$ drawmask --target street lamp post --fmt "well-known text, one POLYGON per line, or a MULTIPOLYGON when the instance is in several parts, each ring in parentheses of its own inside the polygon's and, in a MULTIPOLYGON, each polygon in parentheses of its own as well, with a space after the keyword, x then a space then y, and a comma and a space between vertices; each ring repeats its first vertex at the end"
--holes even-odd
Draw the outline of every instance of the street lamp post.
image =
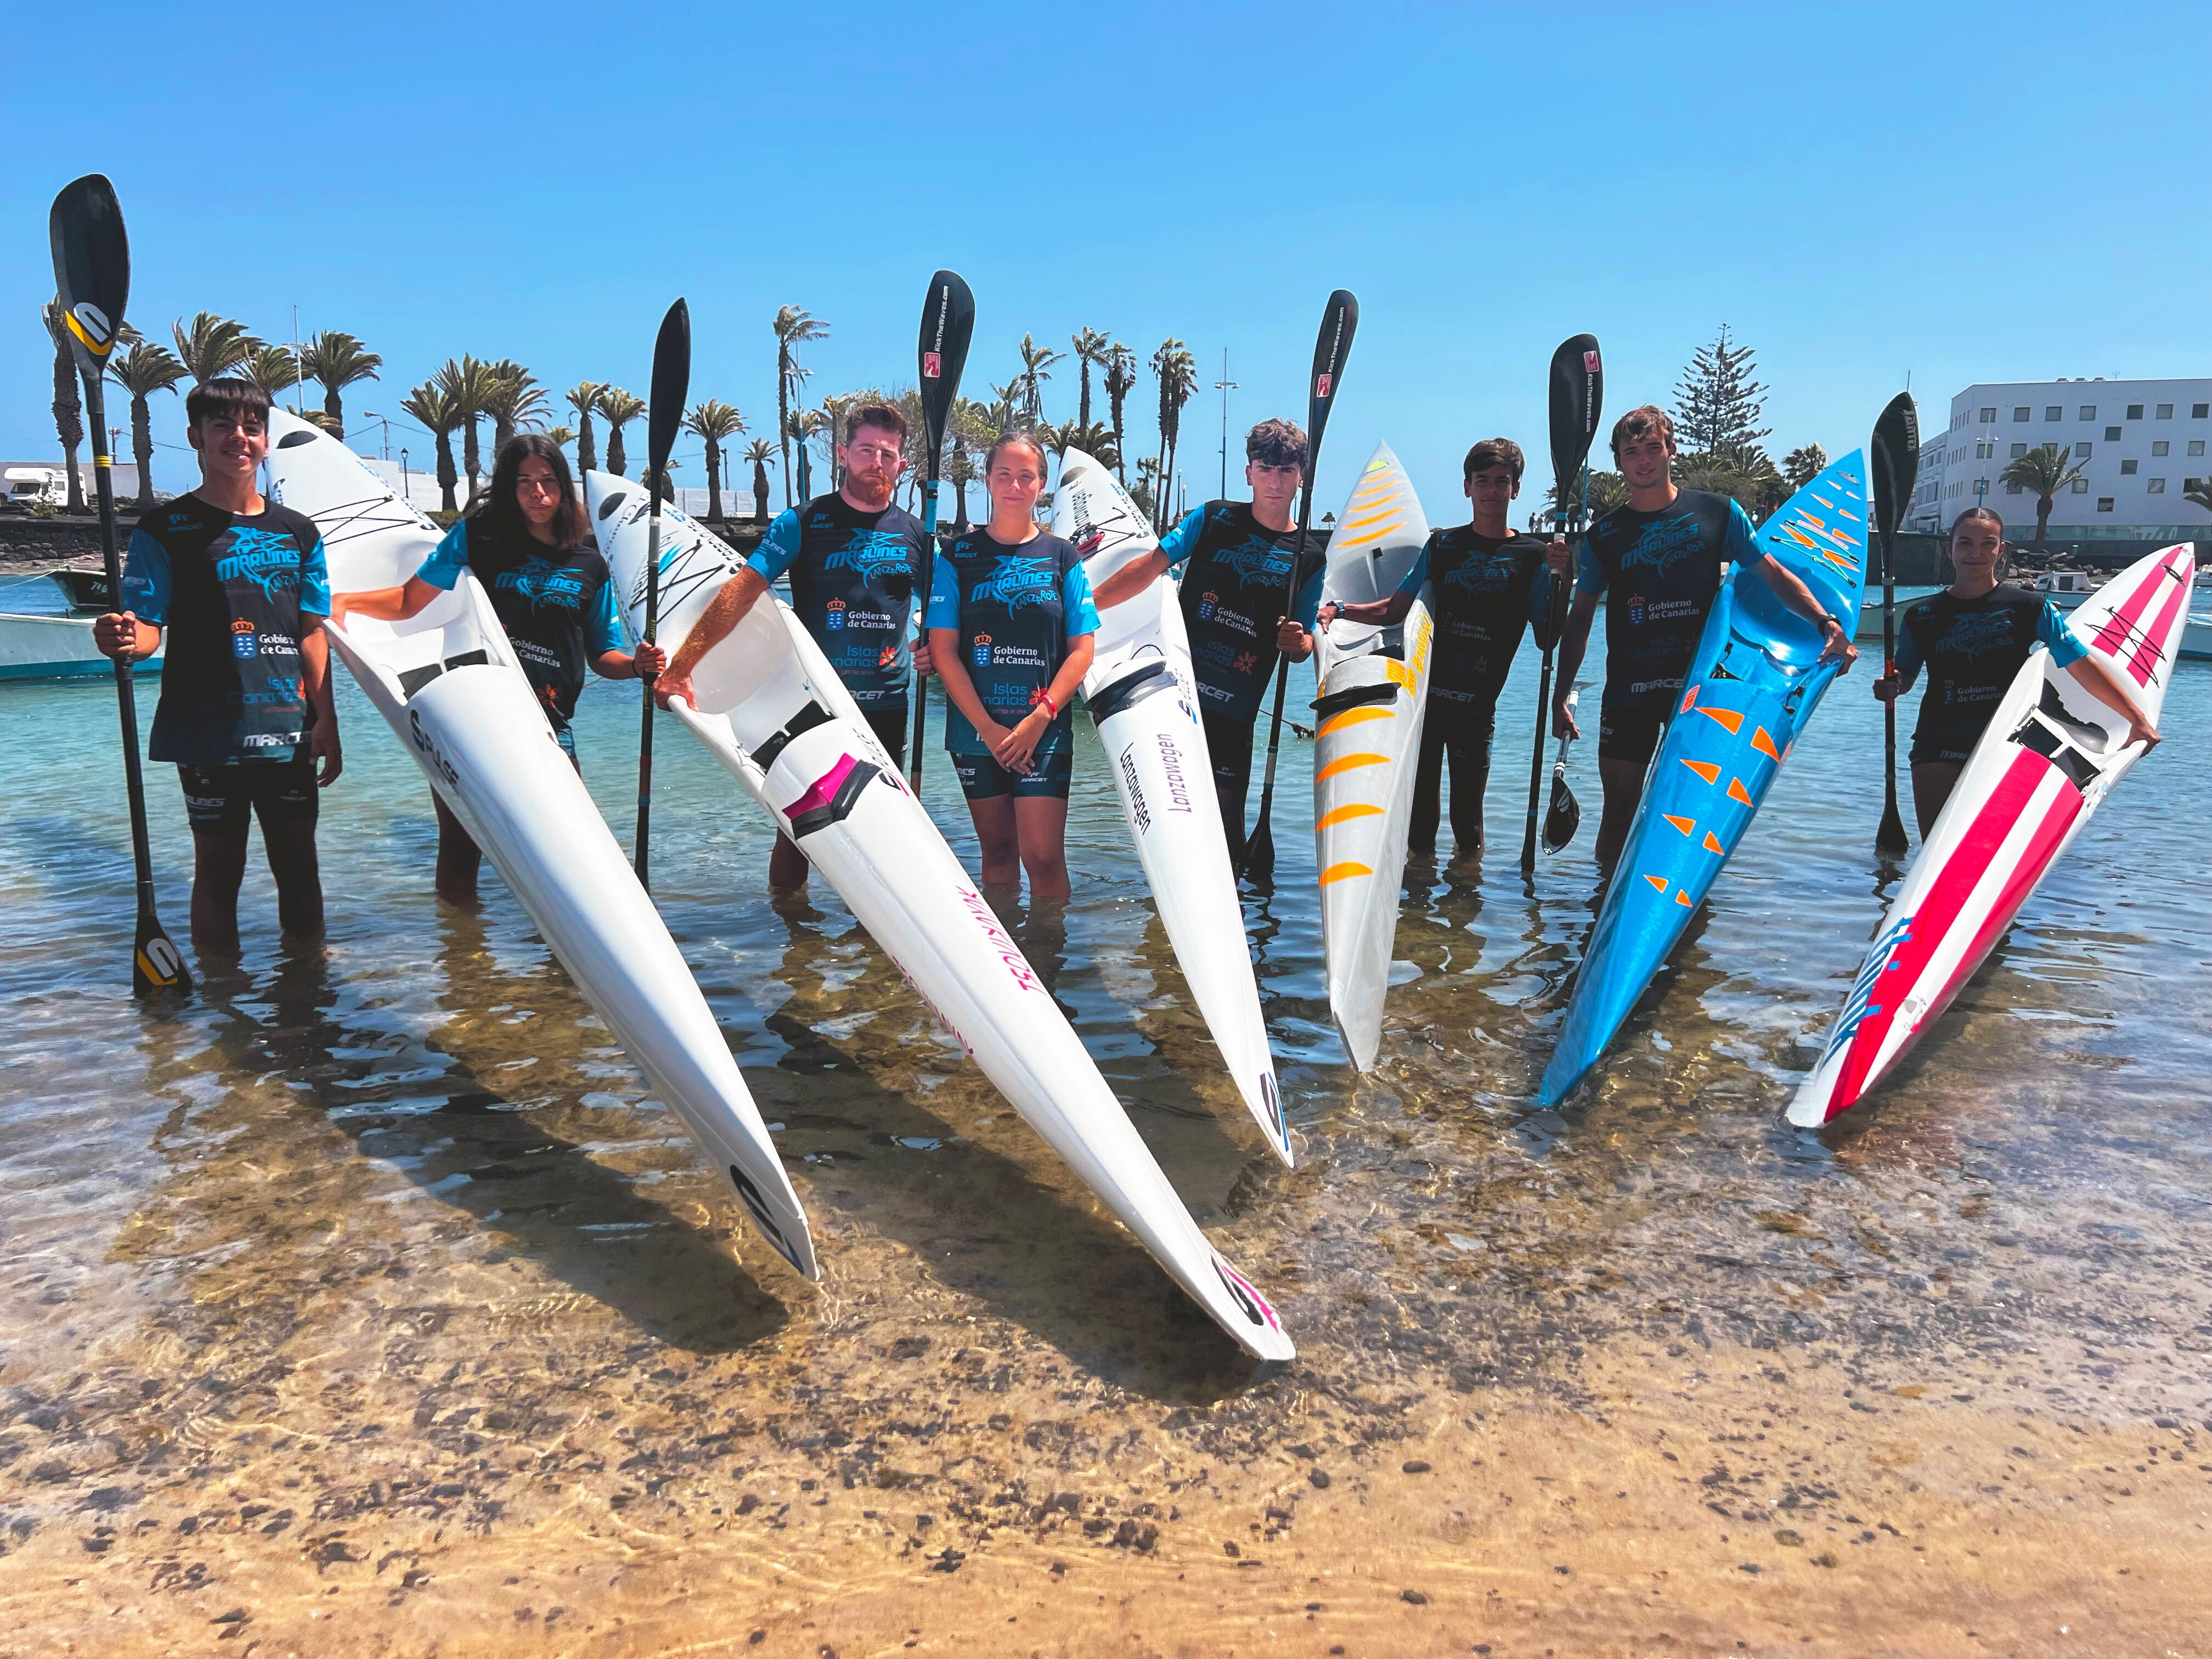
POLYGON ((380 422, 382 427, 381 445, 381 459, 388 462, 390 459, 389 430, 390 420, 374 411, 364 411, 364 419, 380 422))
POLYGON ((1215 385, 1222 393, 1220 459, 1221 463, 1221 498, 1227 498, 1226 473, 1226 445, 1228 428, 1228 392, 1241 388, 1240 384, 1229 378, 1229 354, 1225 346, 1223 354, 1224 361, 1223 379, 1215 385))
POLYGON ((408 449, 404 445, 401 451, 403 481, 402 496, 404 501, 411 507, 411 489, 409 482, 408 464, 408 449))

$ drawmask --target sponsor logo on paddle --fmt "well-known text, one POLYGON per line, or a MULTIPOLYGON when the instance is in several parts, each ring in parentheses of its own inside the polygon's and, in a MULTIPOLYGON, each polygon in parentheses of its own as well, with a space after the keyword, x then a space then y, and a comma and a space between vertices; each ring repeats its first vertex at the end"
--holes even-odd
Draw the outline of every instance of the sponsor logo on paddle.
POLYGON ((105 359, 113 345, 112 326, 104 313, 89 301, 82 301, 72 307, 67 315, 67 321, 71 332, 93 356, 105 359))
POLYGON ((1869 953, 1848 997, 1836 1030, 1822 1054, 1823 1065, 1852 1040, 1864 1018, 1883 1012, 1883 1005, 1873 1001, 1881 975, 1891 968, 1898 951, 1911 939, 1914 916, 1909 915, 1894 923, 1880 936, 1869 953))
POLYGON ((1327 399, 1330 395, 1333 384, 1333 374, 1324 373, 1316 379, 1315 392, 1315 395, 1317 399, 1327 399))
POLYGON ((1600 371, 1601 364, 1600 353, 1595 349, 1588 349, 1583 354, 1586 373, 1595 374, 1600 371))
POLYGON ((143 942, 137 952, 141 971, 156 986, 166 987, 176 983, 181 972, 181 961, 172 942, 166 938, 158 936, 143 942))

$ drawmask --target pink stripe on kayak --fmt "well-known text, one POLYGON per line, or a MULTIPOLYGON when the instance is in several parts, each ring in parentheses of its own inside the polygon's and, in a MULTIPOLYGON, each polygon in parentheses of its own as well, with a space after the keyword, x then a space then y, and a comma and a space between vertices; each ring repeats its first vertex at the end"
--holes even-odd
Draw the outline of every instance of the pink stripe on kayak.
POLYGON ((2157 616, 2128 665, 2130 672, 2139 685, 2148 686, 2163 665, 2167 654, 2164 646, 2175 615, 2180 611, 2190 586, 2186 574, 2174 568, 2171 558, 2158 568, 2160 574, 2170 574, 2173 579, 2157 616))
POLYGON ((2093 641, 2094 647, 2117 658, 2123 646, 2136 635, 2142 613, 2148 604, 2154 584, 2164 579, 2163 565, 2151 568, 2122 605, 2118 606, 2100 629, 2093 641))
POLYGON ((2024 748, 2019 750, 1911 919, 1908 937, 1896 947, 1896 956, 1879 978, 1899 988, 1862 1017, 1826 1109, 1831 1118, 1856 1102, 1905 994, 1917 984, 1982 876, 2025 808, 2050 765, 2043 757, 2024 748))
POLYGON ((807 811, 829 805, 833 800, 837 791, 857 763, 854 757, 847 755, 819 778, 799 798, 783 810, 787 818, 794 818, 807 811))
POLYGON ((1941 995, 1923 1015, 1923 1024, 1934 1021, 1978 967, 2047 872, 2058 848, 2086 804, 2081 792, 2069 785, 2062 788, 2028 842, 1971 946, 1941 995))

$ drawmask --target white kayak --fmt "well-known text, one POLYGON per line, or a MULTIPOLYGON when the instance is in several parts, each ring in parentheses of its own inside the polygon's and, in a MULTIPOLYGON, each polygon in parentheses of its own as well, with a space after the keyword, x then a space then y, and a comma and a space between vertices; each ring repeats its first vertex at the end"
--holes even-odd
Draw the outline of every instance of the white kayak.
MULTIPOLYGON (((2128 725, 2038 646, 1996 708, 1890 908, 1816 1066, 1788 1109, 1790 1122, 1814 1127, 1845 1112, 1884 1079, 1978 969, 2043 878, 2112 790, 2146 752, 2142 744, 2126 742, 2128 725)), ((2156 724, 2187 616, 2194 544, 2183 544, 2140 560, 2069 613, 2068 627, 2134 696, 2146 720, 2156 724)))
MULTIPOLYGON (((1332 1014, 1354 1067, 1364 1072, 1375 1065, 1399 915, 1413 788, 1429 683, 1433 627, 1429 590, 1425 586, 1401 625, 1385 629, 1338 619, 1317 636, 1315 768, 1316 837, 1329 1000, 1332 1014)), ((1379 444, 1351 493, 1329 544, 1322 603, 1364 604, 1389 597, 1411 570, 1428 537, 1429 526, 1408 477, 1388 444, 1379 444)))
MULTIPOLYGON (((406 622, 356 617, 325 625, 340 658, 498 872, 591 1006, 732 1185, 768 1241, 803 1275, 819 1277, 807 1222, 761 1117, 696 981, 554 734, 482 586, 466 571, 454 588, 406 622)), ((398 586, 419 568, 441 533, 335 439, 280 410, 271 413, 270 497, 312 517, 321 532, 334 593, 398 586)))
MULTIPOLYGON (((674 712, 827 879, 1008 1100, 1146 1246, 1171 1277, 1245 1349, 1263 1359, 1289 1359, 1295 1351, 1268 1302, 1206 1242, 1065 1017, 900 775, 817 645, 787 606, 770 595, 700 660, 691 675, 696 705, 674 704, 674 712)), ((684 514, 664 507, 661 516, 659 641, 673 650, 741 562, 726 544, 684 514)), ((623 477, 593 471, 586 476, 586 502, 623 609, 634 631, 642 626, 649 501, 641 487, 623 477)))
MULTIPOLYGON (((1258 995, 1251 955, 1201 726, 1185 626, 1176 587, 1164 576, 1135 597, 1102 613, 1093 665, 1084 681, 1084 696, 1112 768, 1131 833, 1179 964, 1246 1107, 1285 1165, 1294 1159, 1258 995)), ((1158 550, 1157 536, 1111 472, 1085 453, 1066 450, 1054 499, 1052 530, 1081 551, 1092 591, 1122 565, 1158 550)))

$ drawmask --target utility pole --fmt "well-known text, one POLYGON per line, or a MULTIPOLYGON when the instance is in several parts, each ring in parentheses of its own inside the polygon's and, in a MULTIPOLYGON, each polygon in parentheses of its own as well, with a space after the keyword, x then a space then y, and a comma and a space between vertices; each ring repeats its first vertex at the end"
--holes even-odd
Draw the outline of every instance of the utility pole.
POLYGON ((1223 355, 1224 361, 1223 377, 1215 386, 1222 394, 1221 441, 1220 445, 1221 474, 1220 497, 1225 500, 1228 494, 1226 483, 1226 446, 1228 428, 1228 392, 1241 388, 1240 385, 1229 378, 1229 353, 1224 345, 1223 355))

